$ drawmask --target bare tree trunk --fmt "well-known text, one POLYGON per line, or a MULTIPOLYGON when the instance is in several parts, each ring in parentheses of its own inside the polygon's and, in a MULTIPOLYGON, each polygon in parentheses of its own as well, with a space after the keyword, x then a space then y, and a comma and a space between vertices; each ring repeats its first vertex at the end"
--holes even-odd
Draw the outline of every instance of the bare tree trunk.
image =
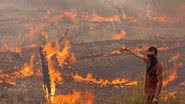
POLYGON ((43 47, 40 47, 40 58, 42 66, 43 79, 44 87, 46 87, 47 91, 50 96, 51 93, 50 79, 50 78, 48 66, 48 63, 45 52, 44 53, 43 47))

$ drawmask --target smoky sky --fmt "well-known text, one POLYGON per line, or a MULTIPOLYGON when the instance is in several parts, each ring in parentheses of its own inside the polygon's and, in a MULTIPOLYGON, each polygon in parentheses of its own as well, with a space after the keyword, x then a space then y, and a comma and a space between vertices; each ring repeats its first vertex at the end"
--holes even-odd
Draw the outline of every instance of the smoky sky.
MULTIPOLYGON (((39 42, 39 37, 36 38, 36 40, 28 41, 25 37, 29 30, 25 28, 25 25, 31 23, 38 24, 44 23, 44 21, 40 22, 41 19, 46 11, 49 10, 51 13, 51 15, 57 15, 61 13, 61 11, 69 11, 73 10, 81 14, 84 12, 91 14, 94 12, 101 16, 109 17, 110 16, 119 15, 119 12, 115 9, 113 5, 116 4, 121 10, 125 12, 125 14, 131 17, 137 18, 137 21, 141 21, 139 24, 125 23, 125 27, 127 32, 126 39, 145 39, 142 37, 147 37, 147 36, 159 34, 165 36, 173 36, 171 37, 178 36, 176 37, 185 36, 184 33, 185 22, 184 24, 185 16, 185 0, 1 0, 0 3, 0 45, 1 45, 0 49, 6 49, 18 47, 39 42), (153 16, 159 16, 164 15, 169 18, 169 24, 164 24, 145 22, 146 6, 148 2, 151 7, 151 11, 153 16)), ((119 25, 113 26, 113 28, 108 24, 103 24, 103 27, 97 29, 93 31, 87 31, 85 27, 89 27, 93 23, 86 23, 82 21, 81 25, 70 26, 70 28, 74 28, 75 33, 71 36, 71 40, 75 42, 88 42, 106 40, 111 40, 111 36, 117 32, 118 32, 120 28, 119 25)), ((62 34, 65 30, 65 25, 69 25, 65 22, 61 22, 61 21, 57 23, 56 22, 56 26, 49 26, 45 31, 53 35, 50 35, 54 40, 58 38, 59 34, 62 34)), ((94 23, 93 26, 99 25, 94 23)))

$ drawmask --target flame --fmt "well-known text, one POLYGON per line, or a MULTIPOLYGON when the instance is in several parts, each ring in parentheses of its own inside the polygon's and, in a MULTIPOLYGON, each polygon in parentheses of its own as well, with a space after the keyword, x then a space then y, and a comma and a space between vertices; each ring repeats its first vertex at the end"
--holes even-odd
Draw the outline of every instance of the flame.
POLYGON ((13 86, 16 86, 16 82, 9 80, 5 80, 5 83, 9 84, 13 86))
POLYGON ((112 39, 116 40, 120 40, 124 38, 126 34, 126 31, 125 30, 121 30, 120 33, 116 34, 112 36, 112 39))
MULTIPOLYGON (((93 101, 94 97, 91 91, 86 92, 88 91, 86 91, 83 95, 80 91, 73 90, 73 92, 69 94, 64 94, 53 96, 52 97, 53 100, 52 104, 76 104, 74 103, 79 102, 81 104, 93 104, 93 101)), ((48 102, 49 104, 49 101, 48 102)))
POLYGON ((34 40, 37 33, 41 31, 45 28, 49 26, 48 25, 47 23, 40 23, 36 24, 31 23, 27 24, 25 26, 29 31, 26 35, 26 39, 33 40, 34 40))
POLYGON ((119 50, 114 50, 116 51, 112 51, 111 54, 111 55, 116 54, 120 54, 122 52, 119 50))
POLYGON ((26 35, 26 39, 33 40, 36 38, 37 33, 39 33, 39 32, 44 30, 44 29, 49 27, 50 25, 55 23, 61 20, 62 19, 66 19, 72 22, 76 22, 75 17, 77 16, 76 12, 72 11, 67 11, 69 12, 63 12, 58 15, 54 16, 53 15, 50 19, 49 17, 46 21, 43 21, 39 23, 31 23, 25 24, 26 29, 28 29, 28 33, 26 35))
POLYGON ((143 47, 137 47, 133 50, 137 52, 145 51, 151 46, 145 45, 141 46, 143 47))
POLYGON ((178 53, 170 59, 169 62, 175 62, 180 58, 180 54, 178 53))
MULTIPOLYGON (((34 63, 33 62, 35 56, 33 55, 31 55, 29 63, 24 63, 24 64, 20 70, 18 71, 6 74, 5 72, 4 74, 2 70, 0 73, 0 78, 4 79, 0 82, 2 83, 6 83, 10 85, 15 86, 16 84, 16 80, 17 78, 24 79, 28 77, 30 77, 34 75, 33 68, 34 63)), ((12 69, 16 70, 17 68, 15 65, 12 69)), ((7 70, 9 70, 8 68, 7 70)))
POLYGON ((5 81, 0 80, 0 84, 1 84, 5 81))
POLYGON ((46 32, 41 32, 41 34, 40 34, 46 42, 48 39, 48 33, 46 32))
POLYGON ((160 51, 166 51, 170 49, 167 45, 168 44, 163 44, 161 48, 160 46, 158 49, 160 51))
POLYGON ((54 46, 53 48, 51 43, 46 44, 44 50, 45 52, 50 53, 46 56, 49 58, 50 58, 55 55, 56 55, 57 60, 59 64, 59 66, 60 66, 62 67, 65 63, 66 65, 66 59, 69 59, 71 63, 73 63, 77 61, 74 54, 71 52, 70 53, 71 47, 70 41, 66 41, 64 44, 64 47, 61 52, 60 47, 60 46, 58 42, 55 43, 55 48, 54 46))
POLYGON ((92 12, 94 13, 91 15, 87 15, 83 17, 89 21, 96 22, 116 22, 120 23, 120 19, 119 16, 108 17, 98 16, 96 12, 92 12))
POLYGON ((19 78, 26 78, 32 76, 34 74, 33 69, 33 65, 34 65, 33 61, 35 56, 33 54, 30 59, 30 60, 29 64, 24 63, 24 64, 21 70, 20 71, 15 73, 15 75, 19 78))
MULTIPOLYGON (((70 58, 70 56, 69 52, 71 48, 70 42, 68 40, 67 42, 66 40, 65 45, 62 51, 60 51, 60 49, 59 44, 56 44, 57 48, 56 58, 57 58, 59 65, 59 66, 63 66, 64 63, 65 65, 65 59, 70 58)), ((75 58, 73 55, 72 60, 74 62, 75 62, 75 58)))
POLYGON ((146 9, 146 16, 149 20, 156 21, 162 23, 166 23, 167 21, 167 17, 165 16, 154 16, 156 17, 151 16, 151 9, 150 4, 147 4, 146 9))
POLYGON ((168 79, 163 80, 163 87, 166 87, 170 82, 174 81, 177 77, 177 69, 181 67, 182 67, 183 64, 181 63, 178 64, 174 63, 172 69, 172 70, 168 77, 166 78, 168 79))
POLYGON ((18 54, 21 54, 22 50, 20 48, 16 48, 10 51, 14 52, 18 54))
POLYGON ((21 69, 21 74, 26 77, 32 76, 34 74, 33 69, 33 65, 34 55, 32 55, 30 59, 30 65, 24 64, 23 69, 22 71, 21 69))
MULTIPOLYGON (((66 101, 64 100, 67 98, 63 99, 65 97, 62 95, 60 96, 56 95, 56 84, 59 83, 57 84, 61 84, 63 83, 63 79, 61 73, 55 69, 54 64, 55 64, 53 59, 52 61, 52 57, 56 57, 56 58, 58 62, 59 66, 63 67, 63 65, 67 64, 66 62, 68 59, 71 63, 76 62, 76 59, 74 55, 71 51, 71 45, 69 41, 67 41, 64 43, 64 47, 61 51, 60 46, 61 45, 57 42, 56 41, 54 47, 51 43, 47 42, 44 46, 44 52, 46 52, 46 56, 48 63, 48 68, 50 80, 51 92, 50 94, 46 93, 46 99, 48 95, 49 97, 49 101, 50 101, 54 104, 58 104, 58 102, 62 104, 64 104, 61 102, 66 101)), ((46 34, 47 35, 43 37, 45 37, 48 35, 46 34)), ((47 38, 46 39, 47 41, 47 38)))
POLYGON ((14 75, 6 74, 2 72, 4 71, 0 71, 0 79, 3 79, 1 80, 0 80, 0 84, 7 83, 7 84, 15 86, 16 84, 16 82, 14 80, 14 75))
POLYGON ((48 63, 48 69, 50 77, 50 81, 51 91, 51 95, 55 95, 56 90, 55 85, 56 82, 61 83, 62 83, 63 80, 61 76, 61 73, 57 71, 54 67, 54 64, 51 58, 52 58, 52 56, 56 54, 56 52, 55 48, 52 47, 51 43, 46 43, 48 44, 45 44, 44 48, 44 52, 46 52, 46 55, 48 63))
POLYGON ((130 82, 126 79, 122 79, 118 78, 114 79, 111 81, 106 80, 102 79, 97 80, 97 79, 92 77, 94 76, 90 73, 88 73, 86 77, 87 78, 84 78, 78 74, 72 75, 73 79, 76 81, 80 82, 91 83, 103 86, 112 85, 119 85, 123 84, 128 85, 135 85, 138 83, 130 82))
POLYGON ((180 83, 181 86, 185 86, 185 81, 183 82, 180 83))
POLYGON ((177 94, 177 91, 172 91, 174 92, 169 92, 162 98, 166 101, 169 101, 167 100, 172 98, 175 99, 177 94))
POLYGON ((133 81, 125 84, 125 85, 129 86, 138 85, 138 82, 137 81, 133 81))

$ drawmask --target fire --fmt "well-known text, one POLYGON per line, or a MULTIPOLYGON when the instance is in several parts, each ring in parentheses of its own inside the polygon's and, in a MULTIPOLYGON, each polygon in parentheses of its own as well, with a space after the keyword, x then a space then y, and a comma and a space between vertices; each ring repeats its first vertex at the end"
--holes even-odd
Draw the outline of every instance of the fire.
POLYGON ((125 84, 125 85, 129 86, 138 85, 138 82, 137 81, 133 81, 125 84))
POLYGON ((165 16, 154 16, 156 17, 151 16, 151 9, 150 4, 147 4, 146 9, 146 16, 149 20, 156 21, 162 23, 166 23, 167 21, 167 17, 165 16))
POLYGON ((87 15, 83 17, 89 21, 96 22, 116 22, 120 23, 120 19, 119 16, 108 17, 98 16, 96 12, 95 12, 91 15, 87 15))
POLYGON ((67 11, 63 12, 58 15, 52 17, 47 21, 50 23, 55 23, 64 18, 70 20, 70 21, 74 21, 77 15, 78 14, 74 11, 67 11))
POLYGON ((183 64, 181 63, 178 64, 174 63, 172 69, 172 70, 167 78, 168 79, 163 80, 163 87, 165 87, 171 82, 175 80, 176 80, 177 76, 177 69, 181 67, 183 64))
POLYGON ((175 62, 180 58, 180 54, 178 53, 170 59, 169 62, 175 62))
MULTIPOLYGON (((28 77, 30 77, 34 75, 33 67, 34 63, 33 64, 34 58, 36 56, 32 55, 30 58, 30 59, 29 63, 24 63, 24 64, 20 70, 15 72, 7 73, 3 73, 3 71, 0 72, 0 78, 4 79, 1 81, 0 82, 1 83, 6 83, 10 85, 15 86, 16 84, 16 79, 21 78, 19 79, 24 79, 28 77)), ((17 68, 15 65, 12 69, 16 70, 17 68)), ((6 70, 11 70, 9 69, 8 69, 6 70)))
POLYGON ((185 81, 183 82, 180 83, 181 86, 185 86, 185 81))
POLYGON ((80 82, 91 83, 103 86, 112 85, 119 85, 123 84, 128 85, 135 85, 138 84, 134 82, 130 82, 126 79, 122 79, 118 78, 114 79, 111 81, 106 80, 102 79, 97 80, 97 79, 92 77, 94 76, 90 73, 89 72, 85 78, 84 78, 78 74, 72 75, 73 79, 76 81, 80 82))
POLYGON ((61 83, 62 83, 63 80, 61 76, 61 73, 57 71, 54 67, 54 64, 51 58, 52 58, 52 56, 56 54, 55 48, 52 47, 51 43, 47 43, 44 47, 44 52, 46 52, 48 64, 48 68, 50 77, 50 81, 51 91, 51 95, 55 95, 56 90, 55 85, 56 82, 61 83))
POLYGON ((112 51, 111 54, 111 55, 116 54, 120 54, 122 52, 119 50, 114 50, 116 51, 112 51))
MULTIPOLYGON (((69 53, 71 49, 71 46, 69 41, 67 41, 66 40, 65 45, 62 51, 60 51, 59 43, 58 45, 56 42, 56 46, 57 52, 56 53, 56 57, 58 61, 59 65, 60 66, 62 67, 64 63, 65 65, 65 60, 69 58, 70 58, 70 53, 69 53)), ((73 53, 71 56, 71 60, 72 64, 74 62, 76 62, 76 59, 73 53)))
POLYGON ((28 29, 28 33, 26 35, 26 39, 33 40, 37 37, 36 36, 39 32, 44 30, 44 29, 49 27, 50 25, 55 23, 61 20, 61 19, 65 19, 64 18, 72 22, 76 22, 75 17, 77 16, 76 12, 72 11, 67 11, 69 12, 63 12, 58 15, 54 16, 53 16, 49 18, 45 21, 39 22, 41 23, 31 23, 25 24, 26 29, 28 29))
POLYGON ((151 46, 145 45, 141 47, 137 47, 133 50, 137 52, 145 51, 151 46))
POLYGON ((9 80, 5 80, 5 83, 9 84, 13 86, 16 86, 16 82, 9 80))
POLYGON ((85 92, 85 94, 83 94, 79 91, 75 91, 75 89, 71 94, 67 94, 63 95, 65 94, 60 95, 56 95, 53 99, 53 100, 52 104, 69 104, 67 103, 71 104, 74 104, 78 102, 81 104, 93 104, 93 96, 92 92, 85 92))
POLYGON ((64 44, 64 48, 61 50, 60 51, 60 46, 58 42, 55 43, 55 48, 54 46, 53 48, 51 43, 46 44, 44 50, 46 51, 44 52, 50 53, 46 56, 49 58, 50 58, 55 55, 56 55, 57 60, 59 64, 59 66, 61 66, 62 67, 65 63, 66 65, 66 59, 69 59, 71 63, 73 63, 77 61, 73 53, 71 51, 70 53, 71 47, 70 41, 66 41, 64 44))
POLYGON ((126 34, 126 31, 125 30, 121 30, 120 33, 116 34, 112 36, 112 39, 116 40, 120 40, 124 38, 126 34))
POLYGON ((36 56, 32 55, 30 59, 30 61, 27 65, 25 62, 21 70, 20 71, 15 73, 15 75, 19 78, 26 78, 32 76, 34 74, 33 69, 34 62, 33 64, 34 58, 36 56))
POLYGON ((24 64, 23 69, 22 71, 21 69, 21 74, 26 77, 32 76, 34 74, 33 69, 33 65, 34 55, 32 55, 30 61, 30 65, 24 64))
POLYGON ((36 24, 31 23, 27 24, 25 26, 29 31, 26 35, 26 39, 32 40, 35 39, 36 34, 41 31, 45 28, 49 26, 48 25, 47 23, 40 23, 36 24))
POLYGON ((166 94, 163 98, 166 102, 167 100, 172 98, 175 99, 177 94, 177 91, 172 91, 174 92, 170 92, 166 94))
POLYGON ((22 50, 20 48, 16 48, 10 51, 14 52, 18 54, 22 54, 21 53, 22 50))
MULTIPOLYGON (((56 57, 58 64, 60 67, 64 67, 62 66, 69 63, 66 62, 68 59, 71 63, 76 62, 76 59, 74 55, 71 51, 71 45, 69 41, 65 41, 64 46, 62 50, 59 48, 61 48, 59 43, 57 40, 53 46, 51 43, 47 42, 45 44, 43 47, 44 47, 44 52, 46 53, 46 57, 48 62, 48 71, 50 82, 51 92, 49 95, 46 88, 44 89, 46 93, 46 98, 49 97, 49 101, 55 104, 61 103, 62 104, 69 100, 70 101, 71 99, 69 99, 70 97, 69 96, 71 95, 65 95, 69 97, 69 98, 65 98, 65 96, 61 95, 56 95, 56 84, 62 84, 63 82, 62 74, 57 70, 55 68, 55 64, 56 64, 53 59, 53 57, 56 57)), ((48 35, 44 33, 43 36, 45 41, 49 40, 48 39, 47 36, 48 35)), ((73 93, 76 94, 71 96, 76 96, 77 93, 73 93)), ((76 97, 72 98, 72 99, 76 99, 76 97)))
POLYGON ((170 49, 166 44, 163 44, 163 46, 158 48, 159 51, 166 51, 170 49))

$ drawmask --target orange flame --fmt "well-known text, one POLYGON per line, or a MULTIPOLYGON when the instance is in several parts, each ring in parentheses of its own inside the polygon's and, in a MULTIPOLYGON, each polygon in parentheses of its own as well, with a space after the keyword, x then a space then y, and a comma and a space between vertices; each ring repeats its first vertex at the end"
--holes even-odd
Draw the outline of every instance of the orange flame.
POLYGON ((140 47, 137 47, 133 50, 137 52, 145 51, 151 46, 145 45, 144 45, 140 47))
POLYGON ((76 15, 77 16, 76 12, 70 11, 68 12, 63 12, 60 14, 47 19, 46 21, 41 21, 43 22, 32 24, 34 23, 29 23, 24 26, 28 29, 28 33, 26 34, 26 38, 30 40, 34 40, 36 38, 36 34, 40 32, 41 31, 42 31, 46 28, 52 24, 53 24, 61 20, 61 19, 65 19, 64 18, 72 22, 76 22, 75 19, 76 15))
POLYGON ((183 82, 180 83, 181 86, 185 86, 185 81, 183 82))
POLYGON ((125 37, 126 33, 126 31, 125 30, 121 30, 120 33, 116 34, 112 36, 112 39, 116 40, 120 40, 125 37))
MULTIPOLYGON (((56 91, 56 83, 62 84, 63 83, 63 79, 61 73, 55 69, 54 64, 55 64, 53 60, 52 59, 53 56, 55 56, 59 64, 59 66, 63 67, 63 65, 67 64, 66 61, 68 58, 70 62, 71 60, 71 63, 76 61, 76 59, 73 53, 71 51, 70 53, 71 47, 70 43, 71 42, 67 41, 64 43, 64 47, 61 52, 60 47, 60 45, 57 41, 53 47, 51 43, 46 43, 44 46, 44 52, 46 52, 46 55, 48 63, 48 68, 50 79, 51 92, 51 96, 46 93, 46 97, 49 96, 50 96, 49 99, 53 104, 55 104, 55 100, 56 102, 56 104, 58 104, 58 102, 60 102, 64 100, 65 101, 63 98, 65 96, 57 96, 55 95, 56 91)), ((63 104, 62 102, 61 104, 63 104)))
POLYGON ((146 9, 146 16, 149 20, 156 21, 162 23, 166 23, 167 21, 167 17, 165 16, 154 16, 156 17, 151 16, 151 9, 150 11, 151 7, 150 9, 150 4, 147 4, 146 9))
POLYGON ((133 83, 128 81, 127 79, 121 79, 117 78, 111 81, 106 80, 102 79, 97 80, 97 79, 92 77, 94 76, 90 73, 88 73, 86 77, 87 78, 84 78, 78 74, 72 75, 72 76, 75 81, 82 82, 91 83, 103 86, 112 85, 119 85, 123 84, 128 85, 126 84, 131 85, 135 85, 138 83, 134 83, 133 81, 133 83))
POLYGON ((163 44, 163 46, 158 48, 159 51, 166 51, 170 49, 166 44, 163 44))
POLYGON ((177 91, 172 91, 174 92, 170 92, 166 94, 163 98, 166 102, 167 100, 172 98, 175 99, 176 97, 177 91))
POLYGON ((98 16, 96 12, 95 12, 90 16, 86 15, 85 17, 84 15, 85 19, 87 19, 88 21, 97 22, 116 22, 120 23, 120 19, 119 16, 108 17, 98 16))
POLYGON ((174 63, 172 69, 172 70, 168 77, 166 78, 168 79, 163 80, 163 87, 166 87, 170 82, 174 81, 177 77, 177 69, 181 67, 183 64, 181 63, 178 64, 174 63))
POLYGON ((24 78, 32 76, 34 74, 33 69, 33 61, 35 56, 33 54, 30 59, 30 60, 29 64, 27 64, 25 63, 22 68, 19 72, 15 73, 16 76, 20 78, 24 78))
POLYGON ((50 77, 50 81, 51 91, 51 95, 55 95, 56 90, 55 85, 56 82, 61 83, 62 83, 63 80, 61 76, 61 73, 57 71, 54 67, 54 64, 51 58, 52 58, 52 56, 56 54, 56 52, 54 48, 52 47, 51 43, 46 43, 48 44, 45 44, 44 48, 44 52, 46 52, 48 64, 48 69, 50 77))
POLYGON ((69 55, 71 54, 69 53, 71 49, 71 45, 69 41, 67 41, 66 40, 65 45, 62 51, 60 51, 59 43, 58 45, 56 42, 56 48, 57 50, 56 57, 58 61, 60 66, 62 67, 64 63, 65 65, 65 60, 68 59, 69 59, 71 63, 76 62, 76 58, 75 58, 74 54, 69 55))
POLYGON ((170 59, 169 62, 175 62, 180 58, 180 54, 178 53, 170 59))
POLYGON ((82 92, 76 91, 74 90, 71 94, 61 95, 57 95, 53 97, 53 101, 52 104, 69 104, 67 103, 72 104, 73 104, 77 102, 77 101, 81 104, 93 104, 93 96, 92 92, 85 92, 85 94, 80 93, 82 92))

